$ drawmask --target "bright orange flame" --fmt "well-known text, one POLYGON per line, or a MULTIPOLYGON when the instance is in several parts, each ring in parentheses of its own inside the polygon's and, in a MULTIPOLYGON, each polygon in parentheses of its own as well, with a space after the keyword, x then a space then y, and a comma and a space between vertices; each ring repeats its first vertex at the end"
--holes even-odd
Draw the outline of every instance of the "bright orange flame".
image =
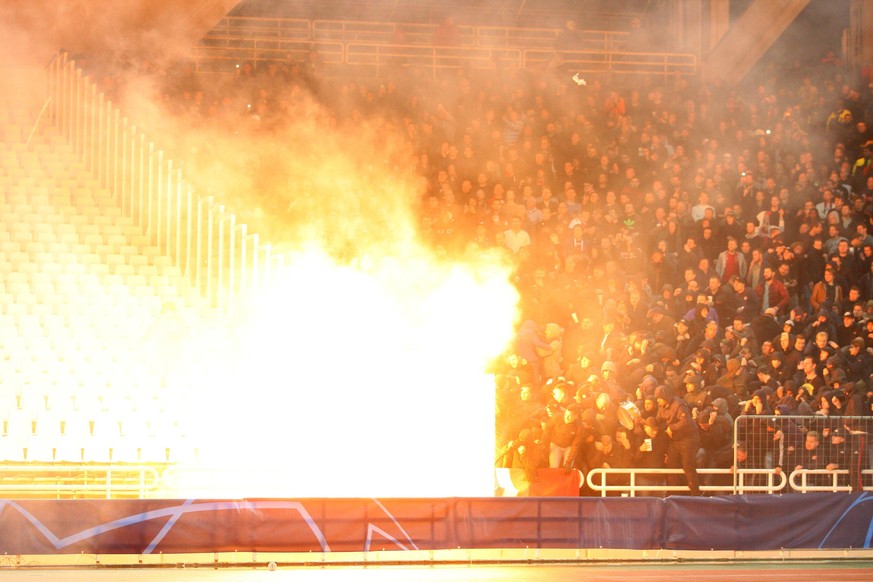
MULTIPOLYGON (((201 449, 201 459, 210 477, 208 493, 214 496, 487 496, 493 493, 494 410, 493 381, 483 373, 488 360, 502 351, 511 336, 517 298, 505 268, 485 264, 437 263, 421 252, 407 256, 364 260, 356 265, 341 265, 319 250, 296 253, 280 279, 267 293, 254 297, 237 323, 234 354, 220 353, 213 363, 231 381, 218 390, 214 384, 204 396, 199 425, 190 431, 209 443, 201 449)), ((178 488, 203 487, 202 474, 185 483, 182 468, 176 470, 178 488)))
POLYGON ((300 94, 292 102, 294 124, 265 139, 242 132, 229 140, 214 131, 180 131, 174 141, 182 152, 202 152, 188 167, 203 191, 223 192, 227 207, 251 211, 239 217, 271 241, 292 248, 285 271, 273 275, 271 288, 238 304, 228 331, 205 332, 193 340, 194 353, 186 358, 194 373, 181 373, 186 393, 195 390, 185 421, 188 435, 198 439, 203 469, 180 466, 171 471, 168 494, 224 496, 473 496, 493 494, 494 386, 484 372, 487 362, 502 351, 512 336, 518 295, 509 281, 510 269, 500 254, 442 259, 419 241, 413 205, 423 194, 424 182, 407 164, 417 146, 408 142, 406 127, 396 118, 361 118, 336 127, 333 113, 300 94), (192 389, 194 378, 209 381, 192 389))

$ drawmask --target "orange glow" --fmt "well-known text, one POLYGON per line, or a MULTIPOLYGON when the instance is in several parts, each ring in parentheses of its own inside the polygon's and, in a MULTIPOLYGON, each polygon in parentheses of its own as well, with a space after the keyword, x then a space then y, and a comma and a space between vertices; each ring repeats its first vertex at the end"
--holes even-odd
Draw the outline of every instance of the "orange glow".
POLYGON ((250 210, 240 218, 254 221, 251 228, 288 251, 285 270, 272 276, 272 288, 235 305, 229 332, 206 335, 207 353, 196 361, 197 375, 208 374, 209 382, 193 400, 186 423, 202 442, 199 467, 179 467, 169 476, 170 495, 231 496, 484 496, 493 495, 494 385, 484 371, 488 362, 504 350, 513 334, 518 296, 510 282, 511 268, 500 253, 452 256, 433 251, 418 238, 415 202, 422 198, 423 182, 407 164, 415 147, 405 141, 403 125, 392 119, 361 119, 348 127, 336 126, 330 113, 301 94, 294 101, 293 125, 265 140, 242 133, 228 138, 213 133, 181 132, 185 150, 208 152, 187 168, 208 191, 225 192, 228 207, 250 210))
POLYGON ((483 373, 487 360, 502 351, 511 336, 517 298, 504 268, 486 264, 437 263, 420 250, 403 257, 366 258, 353 265, 342 265, 317 250, 296 253, 279 281, 265 294, 255 296, 235 323, 235 347, 211 362, 229 382, 208 387, 196 406, 200 425, 189 430, 207 443, 201 450, 202 472, 174 470, 177 493, 219 496, 382 496, 487 496, 493 493, 494 408, 493 381, 483 373))

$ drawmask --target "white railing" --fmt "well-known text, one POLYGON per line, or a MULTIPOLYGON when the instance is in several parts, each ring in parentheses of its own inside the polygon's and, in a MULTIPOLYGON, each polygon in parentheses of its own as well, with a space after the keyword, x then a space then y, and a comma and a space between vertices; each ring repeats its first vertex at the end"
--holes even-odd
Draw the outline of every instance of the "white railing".
POLYGON ((269 270, 278 263, 270 245, 261 242, 258 235, 249 233, 246 225, 238 222, 235 215, 212 197, 198 194, 184 175, 182 164, 173 160, 114 104, 109 101, 66 53, 59 53, 47 67, 48 116, 101 186, 109 190, 125 216, 129 217, 139 226, 161 253, 171 258, 181 271, 214 307, 228 307, 243 291, 260 289, 269 277, 269 270))
MULTIPOLYGON (((743 414, 734 419, 733 442, 734 455, 733 466, 745 469, 774 469, 780 466, 782 473, 790 473, 789 486, 794 491, 849 491, 851 480, 858 486, 862 480, 860 475, 871 475, 869 434, 873 434, 873 417, 859 416, 791 416, 743 414), (815 467, 802 467, 807 437, 812 430, 818 435, 818 456, 815 467), (808 484, 809 475, 830 475, 830 485, 808 484), (853 468, 856 475, 850 479, 851 468, 846 463, 861 463, 853 468), (833 463, 836 468, 832 470, 821 469, 833 463)), ((873 488, 868 486, 862 488, 866 491, 873 488)))
POLYGON ((149 465, 89 464, 74 465, 29 463, 27 464, 0 464, 0 495, 7 497, 12 494, 29 496, 84 497, 100 496, 109 499, 117 497, 148 497, 161 487, 162 479, 157 469, 149 465))
MULTIPOLYGON (((752 493, 764 493, 769 494, 797 492, 801 493, 814 492, 849 492, 853 490, 848 483, 849 470, 843 469, 828 470, 824 469, 811 470, 803 469, 796 470, 787 475, 783 472, 772 469, 741 469, 735 472, 736 484, 712 485, 700 485, 701 491, 711 493, 745 494, 752 493), (808 484, 809 477, 815 475, 827 475, 827 484, 808 484), (762 478, 767 481, 762 484, 756 483, 762 478)), ((643 493, 654 493, 660 495, 666 493, 682 493, 690 491, 687 485, 639 485, 636 478, 641 475, 650 476, 685 475, 682 469, 597 468, 590 471, 586 477, 586 482, 590 488, 604 496, 610 493, 618 493, 633 497, 643 493), (621 483, 609 483, 610 477, 614 480, 621 479, 621 483)), ((729 469, 697 469, 699 476, 714 475, 730 476, 735 474, 729 469)), ((861 471, 866 476, 873 476, 873 469, 861 471)), ((863 491, 873 491, 873 486, 864 486, 863 491)))
MULTIPOLYGON (((685 475, 682 469, 615 468, 597 468, 587 472, 586 482, 589 487, 605 496, 609 493, 619 493, 633 497, 641 493, 651 493, 662 494, 672 492, 686 492, 690 491, 687 485, 641 485, 636 483, 638 475, 652 476, 685 475), (621 479, 622 483, 608 483, 610 476, 621 479)), ((736 476, 737 486, 730 482, 723 485, 700 485, 701 492, 709 493, 776 493, 784 489, 787 479, 785 475, 768 469, 741 469, 736 476), (755 475, 766 477, 766 484, 754 484, 746 482, 746 478, 755 475)), ((698 474, 702 476, 711 475, 722 475, 733 479, 731 469, 697 469, 698 474)))
MULTIPOLYGON (((789 477, 789 486, 795 491, 803 493, 812 492, 848 492, 853 490, 848 482, 849 470, 845 469, 836 469, 832 470, 822 469, 800 469, 792 472, 789 477), (821 484, 817 485, 808 483, 809 477, 816 475, 822 475, 827 476, 827 480, 830 484, 821 484)), ((868 469, 861 472, 864 476, 869 476, 873 475, 873 470, 868 469)), ((865 486, 863 491, 873 491, 873 487, 865 486)))
MULTIPOLYGON (((818 416, 742 415, 734 419, 733 466, 736 470, 725 468, 697 468, 700 477, 708 475, 722 476, 724 483, 717 485, 700 485, 703 492, 739 493, 846 492, 854 490, 873 491, 873 469, 870 465, 869 435, 873 433, 873 417, 850 416, 818 416), (812 431, 817 432, 820 457, 816 461, 819 467, 832 464, 836 467, 831 469, 802 467, 806 436, 812 431), (844 465, 849 463, 857 465, 853 469, 844 465)), ((658 494, 689 491, 687 485, 638 485, 638 476, 669 475, 683 475, 682 469, 597 468, 590 471, 586 476, 587 486, 603 495, 619 493, 633 496, 647 492, 658 494)))

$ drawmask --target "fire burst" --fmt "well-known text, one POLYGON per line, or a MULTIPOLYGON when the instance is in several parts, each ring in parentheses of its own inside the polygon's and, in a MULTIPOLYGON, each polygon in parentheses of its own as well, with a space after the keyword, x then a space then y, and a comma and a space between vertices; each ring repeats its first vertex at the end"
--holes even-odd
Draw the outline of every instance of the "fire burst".
POLYGON ((344 266, 317 249, 298 252, 271 292, 255 297, 233 325, 233 344, 216 353, 214 364, 227 382, 209 385, 198 400, 195 432, 208 443, 201 453, 206 472, 194 471, 176 485, 184 490, 200 481, 201 493, 226 496, 364 496, 383 497, 491 495, 493 488, 494 383, 483 373, 487 360, 502 351, 511 335, 517 297, 504 268, 486 263, 439 263, 420 250, 405 256, 375 258, 344 266))

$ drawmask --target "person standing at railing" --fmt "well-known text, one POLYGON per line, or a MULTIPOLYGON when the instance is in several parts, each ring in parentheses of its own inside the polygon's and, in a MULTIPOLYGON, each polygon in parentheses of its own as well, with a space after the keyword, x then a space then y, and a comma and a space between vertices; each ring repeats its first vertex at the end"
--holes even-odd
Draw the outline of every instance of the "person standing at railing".
POLYGON ((549 468, 557 468, 572 469, 579 448, 582 444, 584 432, 578 417, 578 409, 576 405, 566 408, 562 413, 553 415, 548 423, 544 432, 543 440, 549 445, 549 468))
POLYGON ((863 471, 868 467, 868 448, 869 428, 873 419, 869 414, 869 409, 865 412, 864 401, 864 396, 866 392, 866 384, 862 381, 857 382, 848 382, 842 385, 841 389, 845 396, 844 414, 845 418, 843 426, 847 440, 849 479, 853 491, 862 491, 864 483, 863 471), (867 419, 851 418, 867 416, 867 419))
MULTIPOLYGON (((715 409, 708 407, 699 412, 696 419, 699 430, 701 445, 697 459, 697 465, 702 468, 713 468, 726 469, 730 467, 733 458, 732 427, 728 420, 715 409)), ((708 485, 716 484, 715 475, 707 475, 704 482, 708 485)))
MULTIPOLYGON (((661 423, 655 416, 647 417, 643 424, 644 437, 638 447, 633 450, 632 460, 635 468, 644 469, 663 469, 667 467, 665 462, 669 445, 669 439, 664 431, 661 423)), ((666 481, 663 474, 636 474, 635 483, 640 486, 664 487, 666 481)), ((660 496, 657 491, 642 491, 639 496, 660 496)))
MULTIPOLYGON (((825 470, 832 471, 838 468, 836 464, 830 462, 827 456, 827 452, 821 444, 821 436, 819 432, 815 430, 809 430, 806 435, 803 447, 798 451, 794 461, 794 470, 825 470)), ((828 475, 820 474, 814 474, 808 476, 806 481, 807 485, 818 486, 826 486, 830 484, 828 475)))
MULTIPOLYGON (((674 396, 669 386, 661 385, 656 390, 656 397, 659 407, 658 419, 666 426, 665 432, 669 440, 666 458, 667 468, 680 468, 684 470, 687 482, 691 495, 700 496, 699 478, 696 468, 696 456, 701 444, 698 429, 684 400, 674 396)), ((681 481, 674 475, 669 475, 667 484, 674 485, 681 485, 681 481)))
MULTIPOLYGON (((803 435, 793 419, 772 418, 773 457, 772 462, 776 475, 781 474, 784 470, 791 471, 790 464, 803 444, 803 435)), ((791 415, 791 409, 786 405, 778 405, 774 411, 776 416, 786 416, 791 415)))
MULTIPOLYGON (((771 467, 774 445, 770 430, 772 412, 768 405, 769 388, 759 388, 751 396, 749 400, 741 402, 742 406, 741 420, 737 427, 737 438, 746 444, 748 457, 747 466, 754 469, 762 469, 771 467)), ((749 478, 749 484, 760 485, 760 475, 754 475, 749 478)))
MULTIPOLYGON (((623 442, 617 441, 610 435, 604 434, 589 447, 586 448, 586 466, 590 469, 600 468, 607 469, 627 468, 631 465, 629 456, 629 452, 625 445, 629 444, 625 438, 623 442)), ((626 475, 614 475, 610 481, 615 485, 628 485, 629 481, 626 475)))

